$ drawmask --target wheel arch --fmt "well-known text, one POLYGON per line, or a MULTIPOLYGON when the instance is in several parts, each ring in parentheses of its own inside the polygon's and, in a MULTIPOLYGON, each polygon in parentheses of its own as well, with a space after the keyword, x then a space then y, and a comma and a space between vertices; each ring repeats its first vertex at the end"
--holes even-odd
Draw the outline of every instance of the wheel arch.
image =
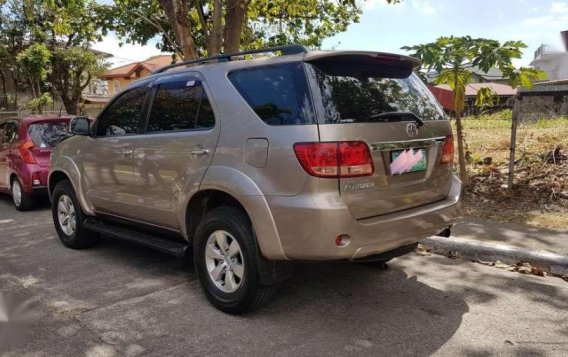
POLYGON ((71 181, 69 177, 64 171, 63 171, 58 170, 54 171, 49 174, 48 183, 48 194, 51 200, 53 192, 57 183, 61 181, 66 179, 70 181, 71 181))
POLYGON ((83 194, 81 182, 81 176, 75 163, 68 159, 62 158, 52 168, 48 176, 48 194, 51 201, 53 192, 58 182, 65 179, 69 180, 74 190, 79 205, 85 214, 89 215, 93 215, 93 208, 86 199, 85 195, 83 194))
POLYGON ((281 244, 276 225, 266 199, 254 181, 243 173, 235 169, 226 167, 213 166, 208 168, 197 191, 187 201, 185 213, 181 219, 182 231, 187 234, 188 239, 191 240, 200 219, 207 210, 203 211, 203 203, 207 201, 213 203, 213 208, 218 203, 228 204, 242 208, 252 222, 260 252, 265 258, 273 260, 287 260, 281 244))

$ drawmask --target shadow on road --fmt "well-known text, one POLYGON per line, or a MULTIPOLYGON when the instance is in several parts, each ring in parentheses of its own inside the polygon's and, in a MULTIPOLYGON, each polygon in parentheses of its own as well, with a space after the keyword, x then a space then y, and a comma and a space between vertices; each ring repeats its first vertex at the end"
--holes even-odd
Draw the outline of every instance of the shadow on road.
MULTIPOLYGON (((38 195, 33 197, 34 205, 32 211, 48 209, 51 207, 51 203, 47 194, 43 195, 38 195)), ((13 205, 12 196, 4 193, 0 193, 0 205, 6 206, 11 208, 15 213, 18 212, 13 205)))
POLYGON ((96 274, 103 287, 97 297, 91 287, 80 288, 83 272, 76 272, 77 285, 65 292, 100 308, 80 314, 80 321, 103 336, 107 336, 112 344, 125 345, 135 343, 164 354, 186 351, 199 354, 216 354, 236 348, 253 353, 288 353, 311 354, 347 353, 385 355, 430 355, 448 341, 459 327, 468 306, 457 294, 440 291, 420 282, 400 269, 381 270, 376 268, 348 263, 296 263, 294 278, 283 285, 277 298, 268 306, 256 312, 242 316, 232 316, 221 313, 208 304, 197 281, 190 262, 176 259, 142 248, 106 238, 102 245, 85 252, 104 270, 96 274), (154 282, 156 286, 142 298, 127 300, 127 296, 140 296, 142 291, 131 295, 135 290, 154 282), (163 285, 166 280, 172 284, 163 285))
MULTIPOLYGON (((72 316, 104 342, 121 352, 135 344, 146 351, 166 355, 177 355, 182 351, 197 354, 220 354, 226 351, 265 354, 271 353, 313 355, 341 353, 387 355, 429 355, 446 343, 458 329, 469 307, 458 294, 445 292, 428 286, 397 268, 386 270, 347 263, 300 263, 296 265, 294 278, 283 285, 277 298, 265 308, 245 316, 229 316, 215 309, 206 300, 189 261, 177 259, 143 248, 107 238, 99 246, 77 252, 65 248, 55 239, 39 243, 28 260, 12 260, 11 275, 31 276, 39 282, 35 285, 47 310, 55 308, 58 316, 72 316)), ((54 321, 47 320, 36 329, 36 339, 21 352, 41 351, 45 353, 56 352, 61 355, 87 352, 93 344, 50 344, 62 338, 59 330, 53 329, 54 321)), ((65 320, 56 323, 65 326, 65 320)))

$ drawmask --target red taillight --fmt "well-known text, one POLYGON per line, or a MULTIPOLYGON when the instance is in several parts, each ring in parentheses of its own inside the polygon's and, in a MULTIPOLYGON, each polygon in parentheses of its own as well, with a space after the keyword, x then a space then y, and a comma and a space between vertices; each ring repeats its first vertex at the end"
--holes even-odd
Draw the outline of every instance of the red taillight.
POLYGON ((312 176, 328 178, 369 176, 373 174, 374 170, 372 159, 367 145, 363 142, 322 142, 320 143, 299 143, 294 145, 294 151, 302 167, 312 176))
POLYGON ((24 161, 25 162, 29 164, 35 164, 37 163, 33 154, 31 150, 34 146, 33 142, 30 140, 28 140, 20 144, 19 149, 19 150, 24 161))
POLYGON ((454 160, 454 147, 453 136, 451 135, 447 135, 443 146, 441 158, 441 164, 452 164, 454 160))

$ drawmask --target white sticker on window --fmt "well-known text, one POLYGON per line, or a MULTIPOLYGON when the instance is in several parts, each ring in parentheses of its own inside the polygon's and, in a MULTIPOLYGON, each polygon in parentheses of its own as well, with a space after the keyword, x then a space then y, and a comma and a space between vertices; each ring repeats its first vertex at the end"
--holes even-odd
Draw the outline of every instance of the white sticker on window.
POLYGON ((194 86, 195 85, 195 81, 193 80, 194 81, 189 81, 186 83, 186 87, 194 86))

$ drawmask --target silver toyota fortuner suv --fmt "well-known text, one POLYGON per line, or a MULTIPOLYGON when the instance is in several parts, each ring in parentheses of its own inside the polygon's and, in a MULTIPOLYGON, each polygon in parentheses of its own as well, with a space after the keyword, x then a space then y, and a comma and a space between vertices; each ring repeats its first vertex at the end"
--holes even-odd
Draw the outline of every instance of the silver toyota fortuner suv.
POLYGON ((346 260, 382 265, 386 260, 413 251, 418 240, 447 230, 457 215, 462 182, 452 172, 454 146, 450 123, 428 89, 413 72, 419 63, 411 57, 375 52, 351 51, 310 52, 301 46, 295 45, 223 55, 170 65, 138 81, 114 97, 91 125, 86 117, 74 118, 70 125, 73 136, 58 144, 52 156, 49 184, 54 224, 63 244, 74 249, 90 246, 102 235, 126 240, 181 257, 191 252, 198 277, 210 302, 224 312, 241 313, 260 306, 271 299, 279 283, 291 276, 291 260, 346 260))

